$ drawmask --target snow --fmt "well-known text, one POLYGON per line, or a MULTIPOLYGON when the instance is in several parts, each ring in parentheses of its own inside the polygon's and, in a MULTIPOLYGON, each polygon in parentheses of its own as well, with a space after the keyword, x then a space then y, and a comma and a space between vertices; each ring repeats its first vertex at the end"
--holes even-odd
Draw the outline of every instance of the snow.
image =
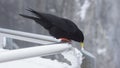
POLYGON ((80 14, 81 20, 84 20, 86 15, 87 9, 89 8, 90 4, 89 0, 85 0, 84 4, 81 6, 81 10, 80 14))
MULTIPOLYGON (((74 48, 72 49, 64 52, 61 54, 65 57, 64 58, 71 62, 71 65, 64 62, 60 62, 57 60, 46 59, 41 57, 37 57, 25 59, 12 61, 8 62, 0 63, 0 68, 80 68, 80 66, 82 62, 82 55, 80 51, 78 49, 74 48)), ((9 51, 9 50, 0 49, 0 52, 4 52, 9 51)))
POLYGON ((49 9, 50 12, 55 13, 57 11, 53 8, 49 9))
POLYGON ((106 55, 107 49, 105 48, 101 48, 97 49, 97 51, 98 55, 106 55))
POLYGON ((75 0, 76 2, 76 7, 79 7, 77 9, 76 16, 80 16, 78 18, 80 17, 82 22, 85 18, 86 16, 86 13, 88 9, 90 6, 90 1, 89 0, 85 0, 82 6, 79 1, 80 0, 75 0))

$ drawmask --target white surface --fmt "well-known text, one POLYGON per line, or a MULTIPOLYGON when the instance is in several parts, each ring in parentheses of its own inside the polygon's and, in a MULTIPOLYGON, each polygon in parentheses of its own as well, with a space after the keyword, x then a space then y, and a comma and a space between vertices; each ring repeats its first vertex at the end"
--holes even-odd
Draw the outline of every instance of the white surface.
MULTIPOLYGON (((72 50, 64 52, 62 54, 67 60, 71 62, 72 65, 70 65, 66 63, 60 62, 56 60, 45 59, 43 58, 37 57, 26 59, 13 61, 11 62, 0 63, 0 68, 80 68, 80 66, 82 62, 82 55, 80 51, 74 48, 72 50)), ((2 49, 1 48, 0 53, 2 52, 6 52, 7 51, 2 49)))
POLYGON ((0 49, 4 47, 6 44, 6 37, 0 35, 0 49))
POLYGON ((21 59, 34 57, 41 56, 45 56, 50 55, 57 54, 64 51, 69 49, 72 48, 70 44, 66 43, 63 43, 59 44, 47 45, 41 46, 31 47, 19 49, 7 51, 7 52, 0 53, 0 62, 4 62, 9 61, 21 59))

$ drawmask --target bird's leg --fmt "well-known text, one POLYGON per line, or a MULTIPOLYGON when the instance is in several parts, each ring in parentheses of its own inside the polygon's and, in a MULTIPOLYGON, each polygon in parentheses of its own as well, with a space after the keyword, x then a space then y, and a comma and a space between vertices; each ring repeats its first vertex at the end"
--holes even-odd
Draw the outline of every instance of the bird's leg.
POLYGON ((61 39, 61 42, 71 43, 71 40, 66 38, 58 38, 61 39))

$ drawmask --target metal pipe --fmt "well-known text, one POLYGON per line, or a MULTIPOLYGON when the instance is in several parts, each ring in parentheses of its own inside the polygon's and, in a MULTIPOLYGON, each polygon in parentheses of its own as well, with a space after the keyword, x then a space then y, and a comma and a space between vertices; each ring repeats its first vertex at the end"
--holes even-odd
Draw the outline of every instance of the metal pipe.
POLYGON ((4 47, 6 44, 6 37, 5 36, 1 36, 0 34, 0 49, 4 47))
POLYGON ((0 28, 0 35, 11 38, 21 40, 35 43, 42 44, 49 44, 57 42, 59 42, 61 41, 53 37, 49 36, 40 35, 26 32, 19 31, 13 30, 2 28, 0 28))
POLYGON ((81 50, 81 51, 83 55, 85 58, 85 60, 84 58, 81 66, 81 68, 96 68, 96 57, 89 52, 84 49, 81 50))
POLYGON ((28 58, 40 56, 52 55, 58 53, 62 52, 66 50, 71 49, 71 45, 67 43, 62 43, 60 44, 56 44, 44 46, 40 46, 25 48, 13 50, 10 50, 6 52, 1 52, 0 55, 0 64, 2 62, 6 62, 16 60, 28 58))

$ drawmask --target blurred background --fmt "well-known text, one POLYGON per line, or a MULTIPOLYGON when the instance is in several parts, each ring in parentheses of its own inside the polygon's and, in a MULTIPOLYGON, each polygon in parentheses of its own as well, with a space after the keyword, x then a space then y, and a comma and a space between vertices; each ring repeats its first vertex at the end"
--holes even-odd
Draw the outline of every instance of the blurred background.
MULTIPOLYGON (((120 18, 119 13, 120 15, 120 0, 0 0, 0 28, 5 28, 22 31, 40 34, 47 35, 49 35, 49 33, 42 27, 34 22, 34 21, 20 17, 19 14, 27 14, 31 15, 32 14, 25 10, 31 8, 38 11, 53 14, 62 17, 67 18, 73 21, 83 32, 85 36, 85 49, 91 53, 96 56, 97 66, 97 68, 120 68, 120 58, 119 60, 120 54, 119 55, 120 49, 120 41, 119 37, 120 31, 120 24, 119 22, 120 18), (82 9, 86 11, 81 11, 82 9)), ((20 41, 18 45, 26 45, 26 43, 20 43, 20 41)), ((80 43, 74 42, 74 45, 78 45, 76 47, 80 45, 78 44, 80 43)), ((14 42, 19 42, 15 40, 14 42)))

